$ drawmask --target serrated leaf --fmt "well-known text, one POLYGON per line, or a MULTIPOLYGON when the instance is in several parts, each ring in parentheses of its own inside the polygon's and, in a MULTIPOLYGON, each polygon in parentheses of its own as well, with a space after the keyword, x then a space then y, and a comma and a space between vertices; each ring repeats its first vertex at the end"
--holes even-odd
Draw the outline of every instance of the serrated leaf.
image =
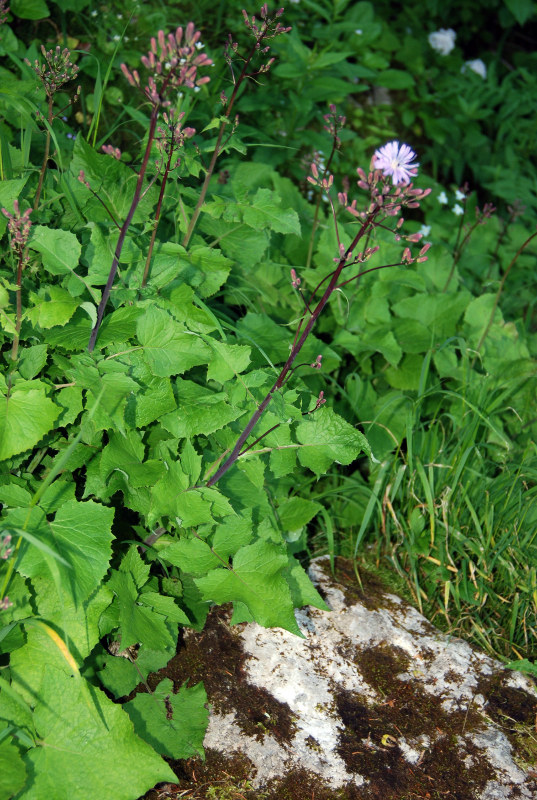
POLYGON ((49 329, 53 327, 66 325, 75 312, 78 306, 78 301, 70 295, 68 291, 58 286, 51 286, 47 287, 46 293, 50 299, 42 299, 32 308, 27 312, 27 316, 35 323, 44 329, 49 329))
POLYGON ((165 561, 178 567, 184 572, 195 575, 203 575, 215 567, 221 566, 221 562, 214 554, 207 543, 197 538, 191 539, 183 538, 160 551, 159 556, 165 561))
MULTIPOLYGON (((105 507, 91 500, 84 502, 69 500, 57 512, 53 521, 40 526, 36 533, 41 540, 71 565, 71 569, 58 562, 57 567, 63 590, 74 599, 76 603, 83 603, 99 585, 107 571, 111 555, 113 509, 105 507)), ((48 560, 44 554, 34 546, 27 546, 17 566, 18 571, 26 577, 34 578, 42 574, 49 575, 48 560)), ((21 510, 12 514, 13 523, 17 521, 16 513, 21 515, 17 527, 23 527, 27 524, 26 518, 21 510)), ((27 530, 32 533, 32 526, 28 525, 27 530)))
POLYGON ((319 503, 298 497, 293 497, 279 504, 277 511, 280 523, 284 531, 295 531, 307 524, 314 517, 323 509, 319 503))
POLYGON ((166 666, 176 653, 176 642, 171 641, 167 647, 163 646, 157 651, 141 646, 136 654, 134 661, 119 655, 114 656, 107 654, 103 657, 98 657, 97 661, 102 668, 97 672, 97 676, 105 688, 118 698, 128 695, 141 681, 146 679, 150 672, 155 672, 166 666))
POLYGON ((256 230, 267 228, 279 233, 301 235, 301 229, 298 215, 294 209, 280 209, 280 199, 276 193, 266 188, 259 188, 252 199, 251 204, 244 209, 243 218, 245 223, 256 230))
POLYGON ((251 348, 247 346, 228 344, 215 340, 211 340, 210 345, 213 352, 213 357, 210 361, 207 372, 207 380, 214 380, 224 383, 244 371, 250 362, 251 348))
POLYGON ((143 592, 139 598, 140 603, 147 606, 163 616, 167 621, 183 625, 189 625, 188 618, 182 609, 177 605, 172 597, 167 596, 154 592, 143 592))
POLYGON ((230 405, 226 399, 224 392, 216 393, 206 389, 190 381, 178 379, 176 383, 176 387, 179 403, 179 408, 177 412, 163 416, 160 421, 164 428, 178 438, 187 438, 200 433, 207 435, 224 427, 230 422, 235 420, 246 413, 246 411, 230 405))
POLYGON ((46 344, 40 344, 19 349, 19 361, 18 365, 20 373, 24 379, 29 380, 33 379, 41 370, 47 361, 47 355, 48 349, 46 344))
POLYGON ((208 363, 211 357, 211 350, 198 335, 184 332, 183 326, 176 322, 167 311, 151 306, 137 322, 137 333, 140 343, 143 347, 146 361, 152 373, 157 376, 164 377, 180 374, 194 366, 208 363))
POLYGON ((281 573, 287 564, 288 558, 284 548, 267 541, 258 541, 253 544, 240 548, 234 556, 232 570, 222 568, 213 570, 203 577, 194 580, 206 601, 219 603, 234 602, 245 603, 256 622, 267 627, 281 627, 300 636, 300 631, 295 619, 290 590, 288 585, 281 573))
POLYGON ((31 389, 27 391, 15 388, 8 397, 0 395, 0 461, 22 452, 35 446, 40 440, 52 427, 61 410, 53 401, 46 397, 44 390, 38 389, 31 389))
POLYGON ((29 769, 29 779, 23 791, 24 800, 42 800, 47 797, 76 798, 80 800, 93 800, 97 797, 112 797, 116 800, 130 800, 143 794, 160 781, 176 781, 175 776, 171 769, 151 747, 135 735, 131 720, 121 707, 108 699, 102 691, 82 680, 74 680, 64 673, 45 667, 34 717, 42 745, 28 751, 23 758, 29 769))
MULTIPOLYGON (((27 778, 27 771, 18 747, 10 741, 6 739, 0 743, 0 800, 8 800, 16 795, 25 785, 27 778)), ((2 697, 0 693, 0 704, 2 697)))
POLYGON ((203 741, 208 723, 207 697, 202 682, 191 688, 182 686, 178 693, 174 694, 172 680, 164 679, 158 685, 152 694, 138 693, 135 698, 124 706, 132 721, 139 736, 152 745, 157 752, 174 759, 185 759, 197 755, 204 757, 203 741))
POLYGON ((303 446, 299 449, 298 454, 299 461, 318 475, 324 474, 334 461, 340 464, 347 465, 353 462, 362 451, 370 455, 369 445, 365 437, 330 408, 320 408, 305 421, 299 424, 296 429, 296 437, 303 446))
POLYGON ((183 470, 188 477, 190 485, 194 485, 200 476, 202 463, 202 458, 196 451, 189 438, 187 439, 183 447, 181 454, 181 463, 183 470))
POLYGON ((81 252, 81 245, 74 233, 65 230, 39 225, 32 229, 32 236, 29 242, 29 248, 42 253, 43 265, 47 271, 54 275, 62 275, 75 273, 75 269, 78 265, 81 252))

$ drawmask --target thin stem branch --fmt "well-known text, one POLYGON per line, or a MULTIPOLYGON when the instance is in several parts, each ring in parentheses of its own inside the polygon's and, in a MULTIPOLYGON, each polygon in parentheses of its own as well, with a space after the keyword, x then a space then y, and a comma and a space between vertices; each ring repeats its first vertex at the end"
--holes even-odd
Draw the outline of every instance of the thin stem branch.
POLYGON ((267 408, 275 392, 282 387, 289 372, 292 368, 294 362, 317 320, 337 285, 341 273, 347 262, 347 258, 351 255, 357 244, 367 231, 372 223, 379 209, 375 205, 361 226, 355 238, 345 253, 341 258, 323 295, 310 317, 299 339, 294 345, 288 358, 277 379, 250 419, 228 457, 217 471, 207 482, 207 486, 212 486, 225 474, 238 458, 249 435, 267 408))
POLYGON ((174 151, 173 137, 170 146, 170 150, 168 155, 168 159, 163 176, 156 210, 155 219, 147 256, 142 280, 141 287, 145 287, 147 282, 152 255, 153 250, 160 218, 167 180, 171 167, 171 163, 174 151))
POLYGON ((240 76, 234 82, 234 88, 231 97, 228 102, 224 116, 225 118, 220 127, 215 147, 206 174, 197 203, 191 218, 186 232, 183 238, 182 245, 186 248, 191 238, 202 208, 217 160, 221 152, 222 141, 238 91, 242 83, 247 76, 247 70, 250 63, 268 29, 267 23, 264 23, 261 33, 256 39, 244 61, 240 76))
POLYGON ((117 271, 122 250, 126 236, 136 210, 141 198, 143 183, 149 160, 153 142, 158 117, 159 107, 155 105, 152 111, 148 134, 148 139, 143 160, 136 185, 134 194, 129 211, 121 228, 112 264, 107 281, 98 309, 96 322, 92 330, 88 346, 88 351, 92 352, 95 346, 98 333, 117 271))
MULTIPOLYGON (((51 138, 50 131, 50 127, 48 127, 46 133, 45 151, 40 173, 38 185, 34 202, 34 211, 38 209, 45 174, 50 150, 50 142, 51 138)), ((50 126, 52 123, 54 118, 53 113, 53 96, 48 96, 48 115, 47 120, 50 126)))

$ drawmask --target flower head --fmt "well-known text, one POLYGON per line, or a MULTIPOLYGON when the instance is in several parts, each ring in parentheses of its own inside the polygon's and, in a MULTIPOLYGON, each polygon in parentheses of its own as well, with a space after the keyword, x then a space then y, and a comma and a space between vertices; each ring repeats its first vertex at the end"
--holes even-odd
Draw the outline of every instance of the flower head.
POLYGON ((484 79, 486 79, 487 75, 487 68, 484 62, 480 59, 475 59, 473 60, 466 61, 461 70, 463 73, 467 71, 467 68, 474 72, 484 79))
POLYGON ((459 216, 463 214, 464 214, 464 209, 458 203, 453 206, 452 211, 455 215, 459 216))
POLYGON ((414 151, 406 144, 399 145, 399 141, 393 141, 385 145, 375 152, 373 160, 375 169, 379 169, 383 171, 384 176, 391 176, 394 185, 410 183, 411 178, 417 174, 417 168, 420 164, 414 162, 416 155, 414 151))
POLYGON ((456 32, 451 28, 449 29, 441 29, 428 35, 428 40, 431 47, 442 55, 448 55, 455 46, 456 32))
POLYGON ((448 198, 445 191, 442 191, 439 195, 437 199, 437 200, 441 205, 445 205, 449 203, 448 198))

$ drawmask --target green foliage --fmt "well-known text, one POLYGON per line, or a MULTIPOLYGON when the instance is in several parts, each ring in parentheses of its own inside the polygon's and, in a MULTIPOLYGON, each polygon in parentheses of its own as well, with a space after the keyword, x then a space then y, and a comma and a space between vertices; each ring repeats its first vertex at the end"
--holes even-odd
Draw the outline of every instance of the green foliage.
MULTIPOLYGON (((140 4, 128 21, 106 7, 95 17, 85 0, 18 0, 1 30, 0 209, 32 209, 30 236, 18 252, 0 214, 3 260, 0 269, 0 503, 0 666, 0 798, 137 796, 175 775, 162 758, 202 757, 208 714, 204 686, 153 678, 175 655, 179 626, 201 630, 213 604, 232 604, 232 623, 252 620, 301 634, 293 611, 306 604, 327 608, 302 567, 307 554, 326 550, 387 561, 403 577, 419 608, 525 671, 533 672, 537 557, 535 550, 535 315, 534 240, 519 206, 496 218, 476 208, 476 196, 449 188, 470 176, 500 204, 522 198, 532 208, 534 102, 533 54, 513 52, 514 28, 533 19, 533 4, 498 0, 499 24, 505 34, 485 80, 462 67, 470 39, 462 24, 477 25, 484 3, 469 23, 463 9, 436 6, 430 28, 460 24, 460 49, 443 58, 431 50, 421 24, 411 35, 420 7, 324 1, 295 4, 281 21, 294 29, 270 42, 277 60, 270 72, 241 83, 231 111, 228 66, 218 55, 234 5, 186 4, 184 15, 213 20, 201 37, 216 65, 209 81, 172 99, 194 129, 166 167, 165 131, 150 139, 151 104, 124 80, 119 64, 139 69, 138 43, 177 24, 172 8, 140 4), (379 246, 364 267, 380 270, 358 277, 362 264, 351 262, 283 381, 275 384, 292 350, 301 317, 306 324, 342 253, 358 233, 356 220, 339 207, 331 214, 324 192, 303 181, 309 163, 329 161, 337 188, 388 139, 406 139, 420 152, 420 183, 433 191, 420 210, 411 210, 402 235, 423 231, 433 245, 426 262, 402 263, 402 243, 381 225, 370 227, 366 246, 379 246), (44 44, 68 46, 79 67, 80 108, 73 105, 74 83, 54 95, 52 112, 30 66, 41 53, 35 29, 16 21, 48 18, 66 38, 44 44), (334 101, 348 116, 332 155, 323 116, 334 101), (96 324, 114 256, 118 265, 100 327, 96 324), (120 160, 101 151, 103 144, 121 148, 120 160), (233 455, 250 419, 256 423, 233 455), (98 329, 95 348, 87 350, 91 332, 98 329), (231 456, 229 470, 210 483, 231 456), (291 288, 291 269, 302 282, 291 288), (506 72, 502 52, 515 66, 506 72)), ((239 5, 232 41, 245 37, 239 5)))

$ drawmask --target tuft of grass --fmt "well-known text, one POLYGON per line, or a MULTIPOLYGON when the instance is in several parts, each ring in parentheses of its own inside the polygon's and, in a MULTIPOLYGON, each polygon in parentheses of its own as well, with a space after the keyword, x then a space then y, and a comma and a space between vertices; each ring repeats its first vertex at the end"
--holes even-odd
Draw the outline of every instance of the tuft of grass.
POLYGON ((383 571, 386 581, 386 568, 391 569, 392 583, 404 586, 418 609, 445 631, 469 639, 485 651, 504 661, 537 657, 537 449, 531 444, 522 449, 514 444, 502 427, 502 414, 508 403, 504 387, 495 392, 489 382, 486 388, 471 392, 436 389, 417 398, 406 426, 406 434, 398 448, 370 470, 369 475, 330 476, 315 499, 330 502, 333 529, 328 537, 320 531, 310 540, 313 551, 354 556, 356 564, 383 571))

